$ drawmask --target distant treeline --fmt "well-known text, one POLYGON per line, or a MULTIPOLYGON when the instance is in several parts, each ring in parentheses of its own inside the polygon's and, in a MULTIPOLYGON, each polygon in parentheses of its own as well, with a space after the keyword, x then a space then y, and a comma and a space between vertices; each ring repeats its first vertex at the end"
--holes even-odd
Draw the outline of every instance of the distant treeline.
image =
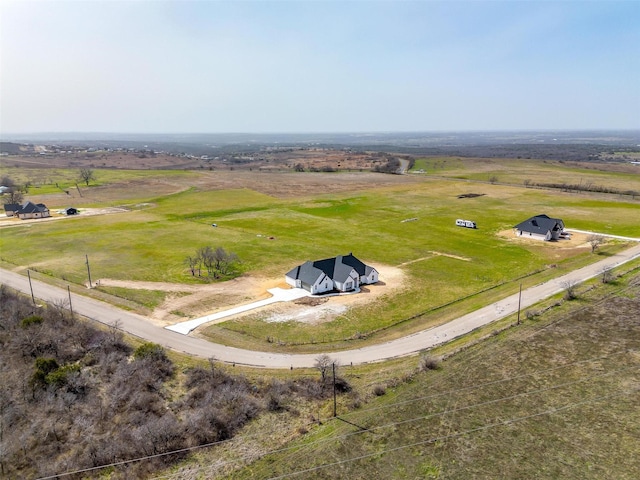
POLYGON ((574 191, 578 191, 602 193, 624 195, 630 195, 634 200, 636 196, 640 195, 640 192, 632 190, 623 190, 613 187, 608 187, 600 185, 596 185, 588 182, 587 183, 571 184, 565 182, 561 183, 534 183, 525 181, 525 186, 559 189, 569 192, 574 191))

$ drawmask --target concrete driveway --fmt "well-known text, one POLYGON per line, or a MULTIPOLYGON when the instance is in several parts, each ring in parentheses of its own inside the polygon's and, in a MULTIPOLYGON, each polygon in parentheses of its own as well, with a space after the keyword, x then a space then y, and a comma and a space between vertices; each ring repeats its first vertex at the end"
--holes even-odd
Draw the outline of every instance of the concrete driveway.
MULTIPOLYGON (((290 368, 313 367, 319 354, 287 354, 245 350, 212 343, 156 326, 141 316, 117 308, 109 304, 72 293, 72 302, 74 311, 93 320, 110 325, 117 323, 120 328, 130 334, 162 345, 170 349, 205 358, 212 358, 229 363, 271 368, 290 368)), ((440 326, 426 330, 395 340, 358 349, 326 353, 343 365, 375 362, 387 359, 415 354, 470 332, 475 329, 517 312, 518 292, 492 304, 440 326)), ((565 282, 580 282, 599 275, 604 269, 620 265, 640 256, 640 243, 629 249, 585 267, 523 291, 521 308, 525 308, 563 290, 565 282)), ((51 302, 68 299, 67 290, 32 280, 34 295, 43 300, 51 302)), ((29 295, 30 289, 27 277, 0 268, 0 282, 29 295)))
POLYGON ((301 288, 284 289, 280 288, 273 288, 268 290, 272 297, 262 300, 243 305, 195 319, 178 323, 164 328, 172 331, 186 335, 197 327, 206 323, 218 323, 231 316, 242 313, 268 305, 279 302, 286 302, 312 295, 309 292, 301 288))

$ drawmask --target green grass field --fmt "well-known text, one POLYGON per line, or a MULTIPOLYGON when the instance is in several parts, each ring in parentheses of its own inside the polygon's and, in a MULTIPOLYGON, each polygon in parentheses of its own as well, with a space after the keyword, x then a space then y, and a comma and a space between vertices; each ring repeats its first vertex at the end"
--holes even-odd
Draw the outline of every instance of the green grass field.
MULTIPOLYGON (((87 282, 85 255, 89 257, 93 278, 196 283, 183 262, 201 246, 220 246, 237 254, 241 261, 233 275, 243 274, 284 280, 284 273, 301 262, 352 252, 368 264, 396 266, 406 263, 407 288, 352 310, 332 322, 315 326, 291 322, 272 324, 255 315, 208 328, 207 335, 220 342, 243 346, 245 342, 262 344, 266 348, 306 348, 315 343, 317 348, 372 336, 376 332, 387 337, 419 329, 462 312, 458 309, 443 311, 438 308, 470 296, 462 308, 465 312, 517 289, 516 282, 537 282, 594 260, 588 249, 557 250, 544 243, 519 243, 497 235, 534 214, 544 213, 563 219, 567 227, 640 238, 639 203, 586 195, 420 176, 404 186, 365 189, 341 194, 318 194, 292 199, 277 198, 248 189, 202 190, 193 188, 169 195, 154 195, 153 188, 141 189, 143 205, 124 213, 27 224, 1 230, 0 257, 6 266, 37 271, 78 285, 87 282), (473 219, 479 225, 476 231, 455 226, 455 218, 473 219), (463 193, 483 194, 474 198, 456 198, 463 193), (277 345, 266 345, 268 337, 277 345), (411 322, 406 319, 422 314, 411 322)), ((121 289, 116 295, 138 303, 145 309, 162 300, 161 295, 144 296, 133 290, 121 289)), ((118 172, 112 182, 139 180, 141 172, 118 172)), ((145 173, 153 185, 165 172, 145 173)), ((613 243, 600 248, 601 255, 621 247, 613 243)), ((465 165, 461 160, 452 159, 458 169, 465 165)), ((478 172, 472 162, 468 172, 478 172)))
MULTIPOLYGON (((346 193, 311 193, 299 198, 279 198, 244 188, 217 190, 186 188, 167 194, 153 188, 176 173, 187 184, 198 175, 193 172, 118 172, 121 178, 102 176, 105 196, 86 198, 86 207, 140 203, 125 213, 33 223, 0 229, 1 266, 24 272, 27 267, 58 284, 70 281, 78 292, 86 280, 85 254, 89 256, 93 278, 197 283, 182 261, 202 245, 222 246, 242 259, 236 274, 281 278, 292 267, 306 260, 352 252, 370 265, 402 266, 408 281, 405 289, 353 309, 330 323, 309 325, 292 322, 272 324, 257 314, 208 328, 205 333, 215 340, 234 345, 282 351, 325 351, 338 347, 354 347, 397 337, 440 323, 511 293, 590 262, 623 248, 623 242, 609 242, 595 256, 586 249, 557 249, 546 243, 519 243, 497 235, 538 212, 562 218, 567 227, 640 237, 640 203, 629 198, 524 188, 521 179, 561 175, 568 167, 540 162, 517 171, 516 164, 445 158, 432 161, 442 174, 413 174, 406 184, 381 188, 375 185, 346 193), (455 227, 455 218, 475 219, 478 231, 455 227), (490 172, 504 179, 513 174, 513 186, 487 183, 490 172), (459 199, 463 193, 480 193, 480 197, 459 199), (431 252, 463 257, 467 261, 431 252)), ((346 422, 331 419, 331 404, 291 406, 249 424, 243 438, 228 444, 229 458, 261 458, 228 478, 268 478, 314 468, 298 478, 550 478, 592 479, 636 477, 639 470, 638 359, 638 260, 634 273, 610 285, 589 284, 600 297, 592 302, 587 292, 542 316, 524 317, 521 327, 508 327, 516 321, 511 317, 434 350, 432 355, 452 355, 435 371, 418 371, 418 358, 398 359, 380 364, 340 368, 359 393, 339 398, 339 413, 346 422), (276 454, 274 444, 288 448, 276 454)), ((164 300, 165 292, 106 287, 90 293, 122 298, 123 306, 146 313, 164 300)), ((209 479, 223 471, 224 456, 203 451, 199 475, 209 479)), ((635 189, 638 176, 593 172, 616 185, 635 189)), ((317 375, 316 371, 284 371, 273 376, 317 375)), ((65 206, 58 193, 52 190, 50 208, 65 206)), ((257 377, 272 375, 263 371, 251 373, 257 377)), ((188 477, 196 470, 187 462, 188 477)))

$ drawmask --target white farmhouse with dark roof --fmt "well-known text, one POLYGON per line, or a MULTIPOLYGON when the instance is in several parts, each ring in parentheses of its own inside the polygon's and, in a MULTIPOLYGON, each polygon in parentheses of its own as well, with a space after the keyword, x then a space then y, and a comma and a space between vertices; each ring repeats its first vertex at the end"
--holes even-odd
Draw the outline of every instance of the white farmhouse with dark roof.
POLYGON ((553 240, 558 240, 563 232, 564 228, 564 224, 561 219, 551 218, 544 214, 542 214, 530 218, 519 224, 514 227, 518 236, 548 241, 553 240))
POLYGON ((363 263, 351 253, 344 256, 340 256, 314 261, 308 261, 294 268, 285 275, 286 282, 293 287, 302 288, 313 294, 320 294, 336 290, 342 292, 357 290, 363 284, 372 284, 378 281, 378 273, 376 269, 363 263))

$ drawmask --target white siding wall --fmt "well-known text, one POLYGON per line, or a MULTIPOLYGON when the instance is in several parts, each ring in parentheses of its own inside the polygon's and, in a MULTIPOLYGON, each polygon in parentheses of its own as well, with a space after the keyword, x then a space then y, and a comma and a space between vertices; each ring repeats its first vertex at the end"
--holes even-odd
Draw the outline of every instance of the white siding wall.
POLYGON ((295 288, 299 287, 298 281, 294 278, 287 276, 285 276, 286 283, 291 286, 295 288))
POLYGON ((317 280, 312 287, 311 294, 317 294, 324 293, 333 289, 333 282, 327 276, 323 274, 317 280))
POLYGON ((336 289, 342 291, 349 291, 359 287, 359 280, 358 282, 359 277, 355 269, 352 269, 349 277, 346 281, 341 283, 335 281, 336 289))
POLYGON ((542 240, 548 240, 549 235, 548 231, 546 235, 541 234, 537 234, 518 230, 518 236, 522 236, 524 238, 528 238, 542 240))
POLYGON ((361 284, 372 284, 378 282, 378 274, 377 270, 373 269, 368 276, 362 276, 361 279, 361 284))

